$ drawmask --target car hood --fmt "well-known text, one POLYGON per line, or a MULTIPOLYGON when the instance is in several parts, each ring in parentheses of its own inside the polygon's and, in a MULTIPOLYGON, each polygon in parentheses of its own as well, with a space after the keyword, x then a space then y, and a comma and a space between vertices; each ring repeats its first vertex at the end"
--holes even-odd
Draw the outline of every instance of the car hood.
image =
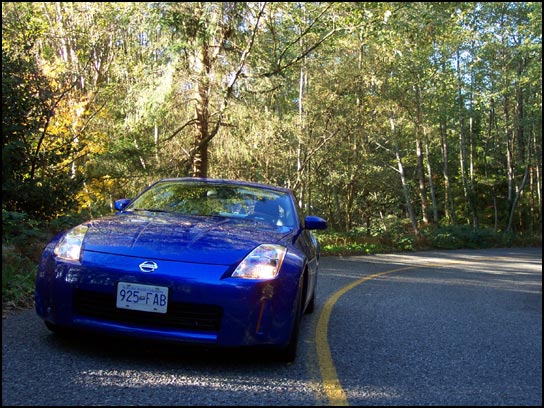
POLYGON ((289 228, 268 226, 252 222, 228 218, 214 217, 189 217, 164 214, 145 215, 128 213, 120 213, 114 216, 91 221, 86 224, 88 228, 84 241, 83 250, 126 256, 131 256, 143 258, 209 264, 232 265, 240 262, 249 252, 262 243, 281 243, 293 230, 289 228))

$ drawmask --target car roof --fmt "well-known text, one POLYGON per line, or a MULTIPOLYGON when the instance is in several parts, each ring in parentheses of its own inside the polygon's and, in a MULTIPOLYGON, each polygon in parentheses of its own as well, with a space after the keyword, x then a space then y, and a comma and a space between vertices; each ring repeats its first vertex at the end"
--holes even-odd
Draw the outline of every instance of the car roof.
POLYGON ((166 178, 158 180, 156 183, 165 182, 201 182, 213 184, 227 184, 239 186, 243 186, 261 188, 278 191, 278 192, 291 193, 290 189, 269 184, 242 180, 215 178, 184 177, 178 178, 166 178))

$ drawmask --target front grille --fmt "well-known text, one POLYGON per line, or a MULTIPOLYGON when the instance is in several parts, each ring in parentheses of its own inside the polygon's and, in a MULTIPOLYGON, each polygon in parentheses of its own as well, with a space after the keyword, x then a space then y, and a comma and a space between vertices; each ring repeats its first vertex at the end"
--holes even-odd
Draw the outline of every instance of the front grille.
POLYGON ((116 308, 116 300, 114 295, 75 289, 73 293, 73 304, 74 312, 79 315, 96 318, 113 322, 130 324, 142 327, 173 329, 185 329, 212 332, 219 331, 222 315, 222 310, 219 306, 174 302, 169 302, 167 312, 165 314, 122 309, 116 308))

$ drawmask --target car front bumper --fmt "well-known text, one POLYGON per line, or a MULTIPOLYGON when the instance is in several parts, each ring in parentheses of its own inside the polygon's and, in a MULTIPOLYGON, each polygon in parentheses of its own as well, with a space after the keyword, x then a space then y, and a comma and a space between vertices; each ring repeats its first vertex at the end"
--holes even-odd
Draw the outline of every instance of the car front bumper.
POLYGON ((139 265, 148 259, 89 252, 85 252, 81 264, 57 260, 51 252, 46 250, 38 270, 35 297, 37 314, 46 321, 60 327, 84 329, 111 334, 118 334, 152 339, 220 346, 250 346, 271 345, 282 346, 288 344, 293 326, 301 272, 296 257, 290 260, 286 257, 282 269, 276 278, 271 280, 254 280, 231 278, 232 267, 214 264, 201 264, 156 260, 159 268, 152 273, 140 272, 139 265), (167 287, 169 293, 167 314, 147 312, 119 310, 116 306, 117 282, 122 282, 167 287))

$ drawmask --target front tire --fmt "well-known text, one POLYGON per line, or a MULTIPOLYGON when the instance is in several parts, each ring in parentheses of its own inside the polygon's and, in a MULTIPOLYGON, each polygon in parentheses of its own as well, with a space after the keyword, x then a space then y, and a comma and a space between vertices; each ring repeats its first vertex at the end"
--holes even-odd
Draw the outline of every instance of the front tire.
POLYGON ((310 314, 314 312, 315 306, 315 297, 316 299, 315 289, 310 300, 306 308, 305 313, 306 314, 310 314))
POLYGON ((44 322, 46 326, 50 331, 56 335, 61 336, 65 336, 69 334, 70 334, 70 330, 66 328, 50 322, 48 321, 44 321, 44 322))
POLYGON ((44 321, 45 325, 48 329, 49 330, 54 333, 58 333, 59 329, 59 327, 55 324, 52 323, 48 321, 44 321))
POLYGON ((297 296, 297 306, 295 320, 293 327, 288 345, 280 351, 280 359, 285 362, 290 363, 294 362, 296 358, 301 319, 302 317, 302 296, 300 292, 297 296))

